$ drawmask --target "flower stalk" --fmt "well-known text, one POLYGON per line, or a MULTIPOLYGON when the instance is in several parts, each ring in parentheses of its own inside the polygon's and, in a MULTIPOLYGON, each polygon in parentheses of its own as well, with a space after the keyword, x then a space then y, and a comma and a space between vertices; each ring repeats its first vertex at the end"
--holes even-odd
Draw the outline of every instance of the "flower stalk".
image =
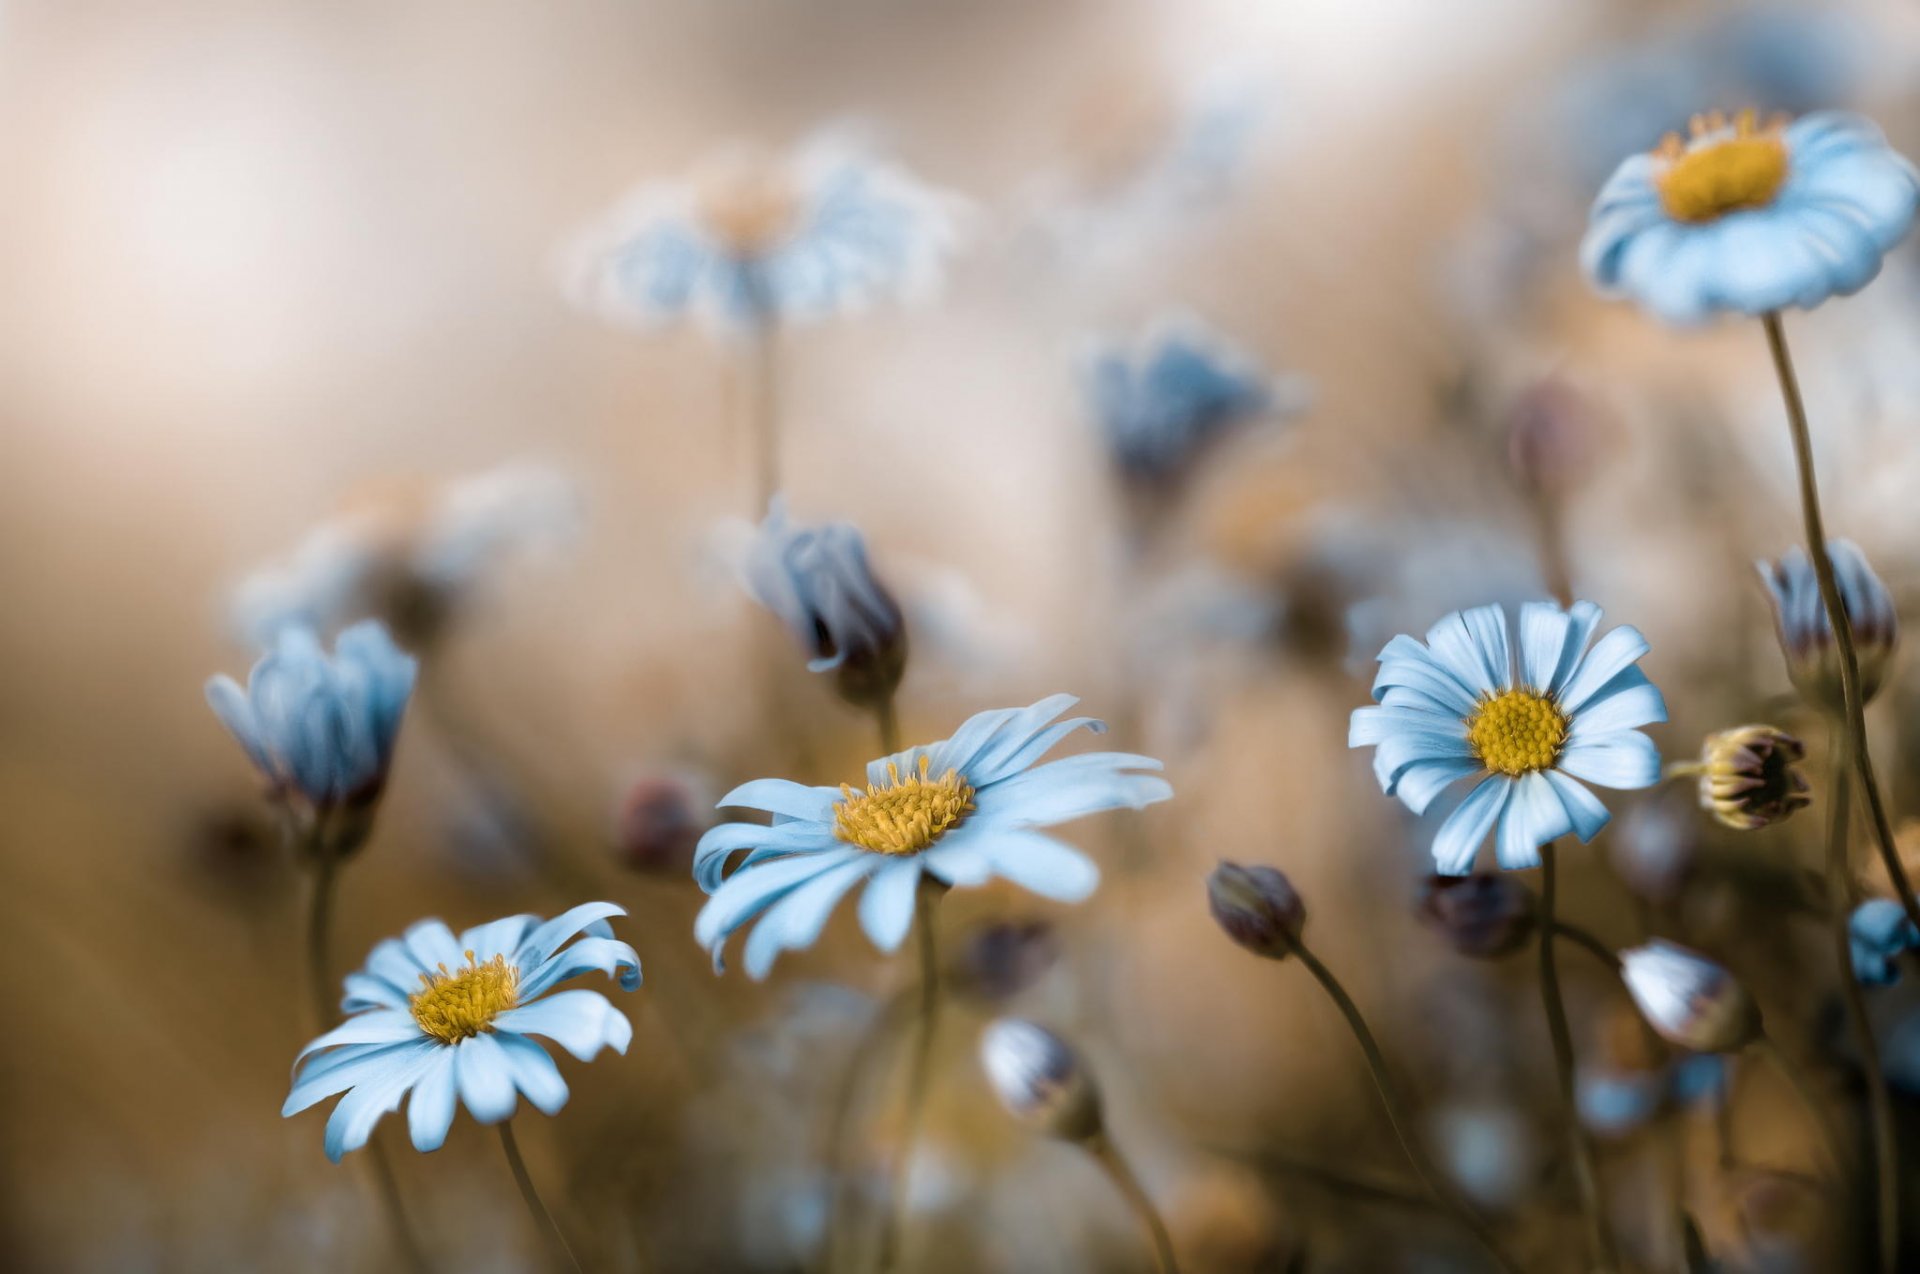
POLYGON ((582 1274, 582 1266, 572 1251, 554 1217, 539 1195, 519 1149, 509 1119, 498 1124, 501 1143, 516 1184, 548 1247, 553 1267, 559 1270, 582 1274))
POLYGON ((897 1267, 911 1165, 923 1117, 930 1078, 932 1045, 940 1006, 940 984, 934 921, 935 906, 948 887, 930 877, 922 877, 916 893, 914 925, 920 968, 920 997, 909 1064, 904 1125, 892 1167, 879 1249, 879 1269, 884 1273, 897 1267))
POLYGON ((1179 1274, 1179 1267, 1168 1229, 1126 1158, 1105 1132, 1101 1130, 1083 1141, 1084 1148, 1110 1179, 1148 1235, 1153 1251, 1157 1274, 1179 1274))

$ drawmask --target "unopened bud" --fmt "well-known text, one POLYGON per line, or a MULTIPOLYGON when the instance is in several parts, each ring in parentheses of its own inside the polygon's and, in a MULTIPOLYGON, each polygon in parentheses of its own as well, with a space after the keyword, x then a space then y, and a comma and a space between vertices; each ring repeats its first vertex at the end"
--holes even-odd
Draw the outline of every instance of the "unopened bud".
POLYGON ((1546 375, 1528 386, 1514 401, 1509 412, 1508 453, 1511 467, 1521 487, 1537 497, 1561 497, 1579 486, 1592 470, 1603 441, 1598 419, 1589 401, 1562 376, 1546 375))
MULTIPOLYGON (((1756 563, 1772 597, 1776 629, 1793 684, 1811 703, 1833 712, 1844 708, 1838 653, 1812 560, 1803 549, 1795 545, 1776 563, 1756 563)), ((1854 544, 1841 538, 1827 541, 1827 553, 1852 635, 1857 659, 1862 702, 1870 701, 1883 683, 1897 649, 1898 621, 1891 595, 1854 544)))
POLYGON ((1778 823, 1810 804, 1809 785, 1799 767, 1805 749, 1798 739, 1772 726, 1756 724, 1737 727, 1710 735, 1703 746, 1699 784, 1699 802, 1719 823, 1737 830, 1752 830, 1778 823))
POLYGON ((695 846, 711 822, 709 813, 714 803, 695 781, 675 773, 647 773, 636 779, 627 790, 617 812, 614 830, 614 845, 621 865, 641 873, 681 876, 690 870, 695 846))
POLYGON ((1043 920, 997 921, 980 925, 964 936, 946 972, 953 990, 964 998, 991 1003, 1009 999, 1037 981, 1058 959, 1059 947, 1052 926, 1043 920))
POLYGON ((1904 953, 1920 949, 1920 933, 1899 902, 1878 897, 1862 903, 1853 912, 1849 921, 1849 937, 1852 964, 1857 980, 1866 985, 1886 986, 1896 983, 1901 975, 1896 960, 1904 953))
POLYGON ((1528 889, 1507 873, 1485 873, 1465 876, 1430 875, 1424 882, 1418 913, 1458 953, 1469 958, 1496 959, 1512 953, 1528 942, 1537 928, 1534 897, 1528 889))
POLYGON ((1628 991, 1648 1023, 1665 1041, 1702 1054, 1735 1051, 1759 1038, 1760 1018, 1756 1004, 1735 978, 1721 966, 1692 951, 1669 942, 1659 940, 1621 953, 1622 976, 1628 991))
POLYGON ((1068 1141, 1085 1141, 1102 1131, 1102 1114, 1098 1091, 1077 1052, 1062 1038, 1043 1027, 1022 1019, 1000 1018, 989 1025, 983 1034, 980 1049, 982 1064, 998 1098, 1011 1114, 1036 1130, 1068 1141))
POLYGON ((1282 871, 1268 866, 1245 867, 1223 860, 1208 879, 1208 902, 1214 919, 1233 941, 1258 955, 1280 960, 1296 949, 1306 918, 1305 906, 1282 871))

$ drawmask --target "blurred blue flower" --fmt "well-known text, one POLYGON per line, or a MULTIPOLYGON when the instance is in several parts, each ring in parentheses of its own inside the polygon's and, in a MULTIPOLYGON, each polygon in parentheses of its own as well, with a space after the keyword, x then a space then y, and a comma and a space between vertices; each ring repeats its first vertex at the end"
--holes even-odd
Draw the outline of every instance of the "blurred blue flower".
POLYGON ((1593 206, 1581 251, 1582 267, 1599 292, 1632 299, 1669 324, 1696 324, 1724 311, 1754 316, 1792 306, 1807 310, 1835 295, 1850 295, 1878 275, 1883 255, 1909 232, 1920 197, 1920 175, 1888 146, 1873 123, 1851 114, 1821 111, 1788 124, 1762 123, 1748 111, 1731 121, 1717 114, 1696 118, 1689 141, 1671 134, 1657 151, 1629 156, 1603 187, 1593 206))
POLYGON ((327 1122, 324 1145, 331 1161, 365 1144, 378 1120, 412 1094, 408 1112, 412 1142, 420 1152, 438 1150, 447 1136, 459 1099, 481 1124, 499 1123, 513 1115, 520 1093, 545 1114, 557 1114, 570 1095, 555 1063, 533 1036, 550 1038, 581 1061, 591 1061, 604 1046, 624 1053, 633 1033, 630 1023, 599 992, 577 989, 548 994, 559 983, 594 970, 615 978, 626 992, 641 985, 640 963, 632 947, 615 939, 606 918, 626 914, 617 904, 598 902, 580 905, 549 921, 518 914, 454 934, 441 920, 420 921, 399 938, 375 945, 363 969, 345 978, 344 1023, 309 1043, 296 1058, 294 1083, 281 1111, 286 1118, 338 1093, 346 1093, 327 1122))
POLYGON ((788 520, 784 497, 775 497, 747 553, 744 570, 747 587, 754 597, 785 623, 808 656, 810 671, 836 673, 841 693, 854 703, 870 703, 889 696, 900 680, 908 651, 901 607, 872 573, 863 536, 856 527, 844 522, 799 527, 788 520))
POLYGON ((884 951, 895 950, 908 933, 922 876, 947 885, 979 886, 996 875, 1056 901, 1080 901, 1097 887, 1099 870, 1079 852, 1034 829, 1112 809, 1139 808, 1171 797, 1172 789, 1157 773, 1161 763, 1145 756, 1099 751, 1034 765, 1049 749, 1079 728, 1104 732, 1104 723, 1086 717, 1055 721, 1076 699, 1058 694, 1027 707, 975 714, 949 739, 870 762, 867 789, 811 787, 780 779, 753 780, 723 797, 719 805, 768 811, 774 824, 724 823, 706 833, 696 851, 694 877, 712 897, 696 919, 695 934, 721 968, 724 944, 735 931, 762 915, 745 948, 748 975, 763 979, 780 951, 811 946, 843 894, 867 881, 858 914, 869 938, 884 951), (737 850, 749 851, 733 874, 723 878, 726 862, 737 850))
MULTIPOLYGON (((1792 545, 1777 563, 1756 562, 1756 568, 1770 593, 1777 633, 1793 684, 1814 703, 1829 707, 1843 702, 1838 655, 1811 557, 1801 546, 1792 545)), ((1856 545, 1845 539, 1828 539, 1827 551, 1855 647, 1863 703, 1872 699, 1881 687, 1898 644, 1898 616, 1891 594, 1856 545)))
POLYGON ((1920 949, 1920 931, 1906 915, 1901 905, 1894 899, 1875 898, 1862 903, 1853 912, 1848 926, 1853 966, 1857 980, 1865 985, 1888 986, 1898 981, 1901 975, 1896 961, 1901 954, 1920 949))
POLYGON ((651 324, 696 318, 721 331, 748 331, 841 315, 884 299, 899 299, 932 289, 955 245, 960 200, 924 185, 905 170, 880 160, 842 129, 817 134, 782 161, 736 153, 721 157, 685 183, 645 183, 581 241, 568 272, 576 300, 612 318, 651 324))
POLYGON ((300 625, 281 628, 271 648, 252 668, 245 689, 223 674, 209 679, 204 690, 210 705, 281 799, 298 799, 315 815, 342 807, 365 807, 376 801, 385 784, 401 719, 415 683, 417 661, 399 650, 378 621, 364 621, 341 632, 330 657, 313 631, 300 625))
POLYGON ((1269 413, 1290 413, 1304 406, 1305 384, 1295 377, 1275 382, 1260 366, 1192 316, 1178 314, 1155 321, 1130 346, 1101 342, 1088 355, 1083 374, 1084 391, 1092 414, 1121 473, 1131 481, 1154 487, 1182 477, 1207 446, 1232 428, 1269 413))
POLYGON ((1526 603, 1519 609, 1517 650, 1504 607, 1492 605, 1449 614, 1431 628, 1424 643, 1398 635, 1383 648, 1372 692, 1378 704, 1353 712, 1348 745, 1376 747, 1374 770, 1383 788, 1418 815, 1458 779, 1475 778, 1471 791, 1439 828, 1431 851, 1441 874, 1464 875, 1497 823, 1497 862, 1509 870, 1539 865, 1538 846, 1570 833, 1589 841, 1611 816, 1578 779, 1623 790, 1657 783, 1662 765, 1653 743, 1635 727, 1666 721, 1665 701, 1636 665, 1649 646, 1632 626, 1616 627, 1587 648, 1602 615, 1598 607, 1582 601, 1565 612, 1551 603, 1526 603))

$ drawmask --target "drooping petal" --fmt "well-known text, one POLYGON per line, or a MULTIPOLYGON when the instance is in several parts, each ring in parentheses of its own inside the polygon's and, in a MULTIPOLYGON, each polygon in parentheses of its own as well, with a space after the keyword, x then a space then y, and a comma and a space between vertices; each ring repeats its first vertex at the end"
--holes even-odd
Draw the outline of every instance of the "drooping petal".
POLYGON ((548 1116, 556 1115, 568 1101, 569 1089, 554 1061, 542 1047, 524 1035, 510 1032, 496 1032, 494 1037, 497 1041, 514 1085, 535 1107, 548 1116))
POLYGON ((1052 838, 1033 831, 1009 829, 993 833, 985 843, 990 846, 993 866, 998 875, 1040 896, 1067 903, 1079 902, 1090 896, 1098 886, 1101 874, 1092 861, 1078 851, 1052 838))
POLYGON ((715 891, 695 919, 695 939, 718 955, 718 947, 728 935, 758 913, 814 877, 868 854, 853 846, 843 846, 837 850, 787 857, 735 873, 715 891))
POLYGON ((808 786, 782 779, 769 778, 750 781, 733 789, 716 803, 717 807, 755 809, 796 819, 829 824, 834 820, 834 806, 843 796, 837 788, 808 786))
POLYGON ((631 1023, 600 993, 581 988, 552 993, 532 1003, 524 1003, 498 1016, 494 1022, 496 1033, 507 1032, 548 1037, 582 1062, 591 1062, 604 1046, 624 1053, 632 1037, 631 1023))
POLYGON ((915 895, 923 869, 919 856, 904 856, 877 871, 865 888, 858 907, 858 913, 863 929, 876 947, 885 952, 895 951, 907 935, 913 919, 915 895))
POLYGON ((612 932, 604 923, 608 918, 627 914, 625 909, 616 903, 597 901, 577 905, 558 916, 535 927, 522 941, 513 955, 513 961, 522 971, 536 968, 543 963, 563 944, 582 931, 609 938, 612 932))
POLYGON ((1561 801, 1574 831, 1582 843, 1589 842, 1610 819, 1610 814, 1602 802, 1572 777, 1557 771, 1546 771, 1545 777, 1561 801))
POLYGON ((622 991, 634 991, 642 984, 640 961, 633 946, 613 938, 587 937, 578 940, 561 949, 524 977, 519 986, 519 994, 522 1001, 532 1000, 560 983, 589 972, 599 972, 617 979, 622 991))
POLYGON ((290 1116, 363 1081, 385 1073, 400 1059, 421 1047, 424 1037, 399 1043, 354 1045, 343 1047, 316 1057, 300 1068, 282 1108, 283 1117, 290 1116))
POLYGON ((453 1046, 455 1082, 460 1100, 479 1123, 486 1124, 498 1123, 510 1117, 517 1103, 511 1068, 494 1033, 481 1033, 462 1040, 453 1046))
POLYGON ((1432 850, 1437 872, 1444 875, 1464 875, 1470 872, 1474 860, 1492 828, 1507 806, 1513 786, 1513 780, 1503 775, 1492 775, 1475 786, 1445 820, 1436 834, 1432 850))
POLYGON ((1416 815, 1422 814, 1440 794, 1457 781, 1482 770, 1482 763, 1472 757, 1422 761, 1412 764, 1399 774, 1389 795, 1396 795, 1416 815))
POLYGON ((424 1153, 438 1150, 443 1146, 456 1111, 456 1094, 454 1049, 442 1047, 434 1055, 431 1064, 426 1067, 412 1091, 408 1111, 410 1136, 415 1149, 424 1153))
POLYGON ((749 936, 744 950, 743 965, 749 977, 761 981, 770 971, 774 960, 781 951, 804 949, 816 941, 828 918, 846 892, 877 868, 873 855, 862 855, 816 875, 767 908, 749 936))
POLYGON ((1172 787, 1155 773, 1162 764, 1151 757, 1119 753, 1087 753, 1040 765, 976 793, 977 809, 971 820, 994 826, 1046 826, 1118 808, 1140 808, 1172 797, 1172 787))
POLYGON ((295 1058, 295 1068, 308 1057, 321 1050, 352 1044, 391 1044, 425 1037, 410 1013, 396 1008, 371 1011, 354 1016, 310 1042, 295 1058))
POLYGON ((325 1127, 324 1148, 329 1159, 337 1163, 345 1153, 362 1148, 381 1116, 396 1110, 410 1088, 436 1064, 439 1045, 431 1040, 409 1046, 393 1055, 380 1071, 359 1081, 337 1104, 325 1127))
POLYGON ((1531 868, 1540 864, 1539 847, 1572 831, 1572 817, 1543 772, 1525 774, 1515 781, 1513 794, 1501 819, 1496 840, 1496 854, 1501 867, 1511 870, 1531 868))

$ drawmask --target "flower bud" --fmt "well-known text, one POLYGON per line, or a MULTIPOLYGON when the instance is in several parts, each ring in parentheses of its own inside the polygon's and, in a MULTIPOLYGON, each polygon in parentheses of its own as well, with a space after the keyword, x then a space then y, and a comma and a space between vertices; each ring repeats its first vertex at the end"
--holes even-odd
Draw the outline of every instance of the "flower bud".
POLYGON ((620 864, 639 873, 684 877, 691 867, 695 845, 713 821, 709 815, 713 802, 694 780, 669 772, 645 773, 634 781, 623 796, 614 826, 614 844, 620 864))
POLYGON ((1529 941, 1537 926, 1533 893, 1507 873, 1485 873, 1465 876, 1432 875, 1425 879, 1417 914, 1458 953, 1469 958, 1496 959, 1515 952, 1529 941))
POLYGON ((1734 1052, 1759 1037, 1760 1019, 1756 1004, 1725 968, 1681 946, 1657 939, 1650 944, 1621 952, 1622 975, 1626 988, 1647 1021, 1662 1038, 1679 1047, 1702 1053, 1734 1052))
POLYGON ((1605 439, 1600 421, 1588 400, 1563 377, 1549 374, 1535 381, 1518 395, 1508 412, 1508 454, 1510 467, 1523 490, 1538 498, 1562 497, 1577 488, 1591 472, 1605 439))
POLYGON ((904 621, 899 605, 872 573, 861 533, 848 523, 833 523, 812 527, 793 526, 788 520, 783 497, 774 498, 744 563, 747 587, 754 597, 785 623, 809 657, 809 670, 835 673, 840 696, 857 706, 872 706, 889 698, 906 668, 907 645, 904 621))
POLYGON ((1900 955, 1920 948, 1920 934, 1899 902, 1877 897, 1862 903, 1852 913, 1849 923, 1849 936, 1853 969, 1858 981, 1866 985, 1885 986, 1899 981, 1900 972, 1895 962, 1900 955))
POLYGON ((1609 841, 1608 854, 1612 866, 1629 889, 1644 900, 1663 906, 1675 903, 1694 873, 1699 846, 1699 823, 1681 794, 1663 794, 1628 808, 1621 816, 1609 841))
MULTIPOLYGON (((1837 650, 1811 559, 1803 549, 1795 545, 1776 563, 1756 563, 1772 597, 1776 628, 1793 684, 1811 703, 1834 712, 1844 708, 1837 650)), ((1863 703, 1871 700, 1883 683, 1898 645, 1898 622, 1892 598, 1857 547, 1847 540, 1831 539, 1826 546, 1855 645, 1863 703)))
POLYGON ((1810 804, 1809 785, 1799 767, 1805 751, 1798 739, 1772 726, 1754 723, 1708 735, 1702 751, 1698 801, 1719 823, 1737 830, 1752 830, 1778 823, 1810 804))
POLYGON ((1052 926, 1045 921, 996 921, 979 925, 963 937, 946 971, 954 993, 987 1004, 1009 999, 1037 981, 1056 961, 1060 951, 1052 926))
POLYGON ((1213 918, 1232 940, 1255 954, 1279 960, 1294 951, 1306 921, 1305 907, 1283 872, 1268 866, 1245 867, 1222 860, 1208 879, 1208 901, 1213 918))
POLYGON ((1068 1141, 1085 1141, 1102 1131, 1102 1114, 1098 1091, 1077 1052, 1055 1033, 1024 1019, 1000 1018, 989 1025, 981 1037, 980 1056, 988 1078, 998 1098, 1011 1114, 1036 1130, 1068 1141))

